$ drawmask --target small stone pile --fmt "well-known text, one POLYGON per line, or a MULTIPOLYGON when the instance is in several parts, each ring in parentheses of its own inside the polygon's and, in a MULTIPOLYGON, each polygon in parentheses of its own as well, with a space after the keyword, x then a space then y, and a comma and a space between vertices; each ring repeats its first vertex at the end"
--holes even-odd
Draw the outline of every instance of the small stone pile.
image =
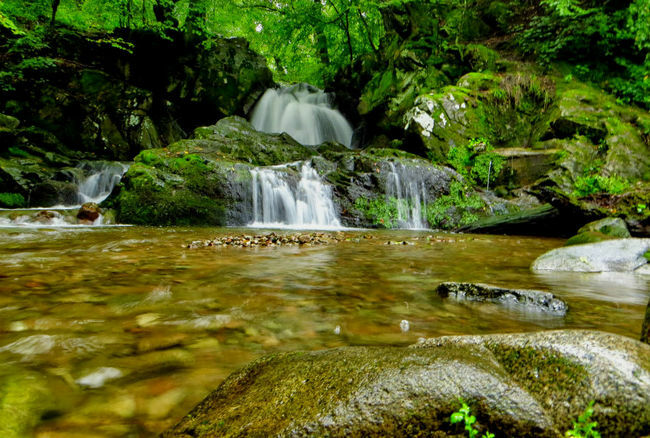
POLYGON ((269 247, 302 245, 325 245, 334 243, 338 243, 345 240, 346 236, 342 232, 334 233, 297 233, 286 235, 279 235, 274 232, 262 235, 249 235, 227 236, 220 237, 210 240, 200 240, 189 243, 186 248, 193 249, 207 247, 223 247, 227 246, 234 247, 269 247))

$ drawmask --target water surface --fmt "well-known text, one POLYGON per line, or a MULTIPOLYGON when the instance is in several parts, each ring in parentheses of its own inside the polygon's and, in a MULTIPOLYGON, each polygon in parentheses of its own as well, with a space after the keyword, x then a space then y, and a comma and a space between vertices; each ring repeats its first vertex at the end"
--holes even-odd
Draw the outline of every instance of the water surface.
POLYGON ((0 228, 0 373, 37 373, 55 396, 58 404, 37 426, 36 437, 98 437, 153 436, 174 424, 232 371, 266 353, 300 349, 313 350, 349 345, 408 345, 422 337, 567 328, 592 328, 638 338, 648 295, 648 279, 625 274, 533 274, 528 266, 540 254, 563 243, 556 239, 376 231, 345 232, 348 242, 316 247, 238 248, 233 247, 186 249, 187 242, 230 234, 255 234, 256 230, 155 228, 59 228, 0 228), (509 287, 549 290, 570 304, 566 318, 484 304, 460 303, 438 298, 431 292, 442 281, 474 281, 509 287), (387 241, 406 241, 409 245, 386 245, 387 241), (399 328, 407 320, 409 332, 399 328))

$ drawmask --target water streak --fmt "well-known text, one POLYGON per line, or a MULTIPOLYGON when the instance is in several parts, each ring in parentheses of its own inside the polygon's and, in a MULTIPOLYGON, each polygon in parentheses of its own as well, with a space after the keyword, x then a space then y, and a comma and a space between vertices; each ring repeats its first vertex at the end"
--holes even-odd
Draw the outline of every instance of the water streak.
POLYGON ((317 145, 329 141, 336 141, 351 148, 353 129, 342 114, 331 107, 329 96, 321 90, 306 84, 298 84, 287 88, 267 90, 254 109, 252 115, 251 122, 258 131, 270 133, 279 133, 286 132, 302 145, 317 145))
POLYGON ((339 229, 341 225, 333 203, 331 187, 323 183, 319 175, 311 166, 310 162, 304 162, 300 168, 300 176, 299 180, 289 171, 290 167, 300 163, 293 163, 288 165, 251 169, 253 191, 253 208, 254 220, 250 227, 265 227, 327 229, 339 229))
POLYGON ((108 197, 113 189, 119 182, 128 169, 130 165, 118 162, 101 162, 97 164, 91 163, 85 163, 84 166, 91 166, 90 174, 80 181, 78 181, 78 202, 81 204, 89 202, 100 203, 108 197))
POLYGON ((387 179, 386 190, 387 201, 391 198, 395 198, 397 202, 398 224, 400 228, 413 229, 426 229, 428 227, 425 215, 426 211, 427 191, 425 182, 421 173, 409 166, 399 163, 389 162, 389 171, 387 179))

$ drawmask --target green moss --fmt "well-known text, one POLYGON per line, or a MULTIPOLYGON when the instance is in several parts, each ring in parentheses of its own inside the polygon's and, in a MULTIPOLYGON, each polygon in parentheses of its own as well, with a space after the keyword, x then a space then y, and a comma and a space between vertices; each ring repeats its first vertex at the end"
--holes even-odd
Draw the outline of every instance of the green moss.
POLYGON ((398 214, 398 207, 400 202, 407 202, 404 200, 399 200, 393 197, 386 199, 379 197, 373 199, 357 198, 354 205, 357 210, 359 210, 364 217, 375 225, 385 228, 393 228, 397 226, 398 214))
POLYGON ((467 225, 478 220, 477 212, 485 207, 483 200, 477 195, 467 195, 468 188, 464 187, 462 183, 455 181, 450 184, 450 191, 448 195, 441 196, 432 203, 426 206, 426 215, 428 223, 431 227, 445 229, 452 229, 467 225))
POLYGON ((617 238, 603 233, 592 231, 587 231, 578 234, 568 239, 564 246, 570 246, 583 244, 594 243, 606 240, 616 239, 617 238))
POLYGON ((396 149, 390 148, 370 148, 362 151, 362 155, 366 156, 372 159, 384 159, 388 158, 411 159, 416 159, 421 158, 411 153, 396 149))
POLYGON ((650 251, 646 252, 643 256, 649 261, 650 261, 650 251))
POLYGON ((0 207, 7 208, 18 208, 26 206, 26 202, 24 198, 21 194, 17 193, 0 193, 0 207))

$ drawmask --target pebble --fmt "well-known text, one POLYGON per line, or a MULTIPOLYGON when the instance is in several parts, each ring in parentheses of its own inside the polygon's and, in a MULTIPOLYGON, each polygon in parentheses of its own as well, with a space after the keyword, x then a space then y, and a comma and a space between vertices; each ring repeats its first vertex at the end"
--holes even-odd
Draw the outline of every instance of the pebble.
POLYGON ((185 247, 191 249, 207 247, 227 247, 225 246, 246 248, 253 247, 263 247, 318 245, 324 245, 342 242, 346 237, 343 233, 339 232, 335 233, 298 233, 287 235, 279 235, 273 232, 262 235, 250 235, 228 236, 219 237, 211 240, 200 240, 189 243, 185 247))
POLYGON ((400 323, 400 328, 403 333, 405 333, 409 331, 410 330, 410 326, 409 321, 405 320, 402 320, 400 323))

